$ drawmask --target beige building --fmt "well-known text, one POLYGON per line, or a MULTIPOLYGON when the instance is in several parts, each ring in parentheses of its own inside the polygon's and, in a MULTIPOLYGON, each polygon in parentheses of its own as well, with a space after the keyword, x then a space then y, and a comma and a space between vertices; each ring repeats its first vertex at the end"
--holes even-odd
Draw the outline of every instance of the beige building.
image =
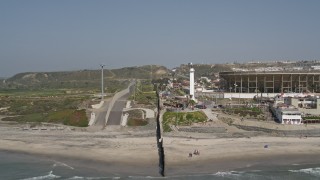
POLYGON ((285 97, 284 99, 284 103, 288 105, 291 105, 297 108, 298 108, 299 111, 306 115, 320 115, 320 99, 315 96, 308 96, 306 97, 285 97))

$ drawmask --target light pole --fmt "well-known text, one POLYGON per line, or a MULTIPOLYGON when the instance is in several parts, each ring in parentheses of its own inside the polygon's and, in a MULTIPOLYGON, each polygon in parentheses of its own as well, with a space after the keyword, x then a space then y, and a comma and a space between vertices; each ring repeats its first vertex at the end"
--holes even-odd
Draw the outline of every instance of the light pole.
MULTIPOLYGON (((236 89, 238 85, 236 83, 234 84, 235 88, 235 92, 236 94, 236 89)), ((240 103, 240 89, 239 91, 239 105, 240 103)))
POLYGON ((231 86, 229 87, 230 93, 230 99, 231 97, 230 101, 232 98, 232 94, 231 93, 232 87, 231 86))
POLYGON ((103 101, 104 97, 104 77, 103 73, 104 71, 104 67, 105 65, 100 64, 101 70, 101 101, 103 101))

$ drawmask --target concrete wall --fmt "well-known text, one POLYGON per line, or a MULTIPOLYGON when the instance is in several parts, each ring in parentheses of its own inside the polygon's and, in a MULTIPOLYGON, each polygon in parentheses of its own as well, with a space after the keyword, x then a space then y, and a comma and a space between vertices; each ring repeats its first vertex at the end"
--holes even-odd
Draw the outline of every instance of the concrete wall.
POLYGON ((98 104, 96 104, 92 105, 93 110, 94 109, 98 109, 102 107, 104 103, 104 101, 102 101, 98 104))

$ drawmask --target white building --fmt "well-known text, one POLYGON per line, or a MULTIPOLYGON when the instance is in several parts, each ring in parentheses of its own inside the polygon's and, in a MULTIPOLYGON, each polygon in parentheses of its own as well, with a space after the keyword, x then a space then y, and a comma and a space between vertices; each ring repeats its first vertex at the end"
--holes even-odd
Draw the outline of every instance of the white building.
POLYGON ((282 125, 283 124, 294 124, 298 125, 302 124, 302 120, 301 113, 298 109, 292 106, 289 106, 283 103, 278 103, 280 104, 275 104, 271 109, 273 113, 282 125))
POLYGON ((320 66, 311 66, 312 69, 316 70, 320 70, 320 66))

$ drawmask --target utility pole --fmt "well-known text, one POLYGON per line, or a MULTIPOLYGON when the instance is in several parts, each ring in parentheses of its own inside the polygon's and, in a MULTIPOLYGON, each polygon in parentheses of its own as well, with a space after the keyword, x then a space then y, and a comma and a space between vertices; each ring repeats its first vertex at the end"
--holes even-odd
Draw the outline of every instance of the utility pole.
POLYGON ((104 73, 103 75, 104 71, 104 67, 105 65, 100 64, 101 70, 101 101, 103 101, 104 97, 104 73))
POLYGON ((136 92, 136 85, 137 85, 135 81, 134 87, 134 91, 133 96, 134 96, 133 100, 134 98, 133 102, 135 102, 136 92))
MULTIPOLYGON (((238 85, 236 83, 234 84, 235 88, 235 92, 236 94, 236 90, 238 85)), ((238 102, 239 100, 239 107, 240 105, 240 88, 239 91, 239 97, 238 102)))

